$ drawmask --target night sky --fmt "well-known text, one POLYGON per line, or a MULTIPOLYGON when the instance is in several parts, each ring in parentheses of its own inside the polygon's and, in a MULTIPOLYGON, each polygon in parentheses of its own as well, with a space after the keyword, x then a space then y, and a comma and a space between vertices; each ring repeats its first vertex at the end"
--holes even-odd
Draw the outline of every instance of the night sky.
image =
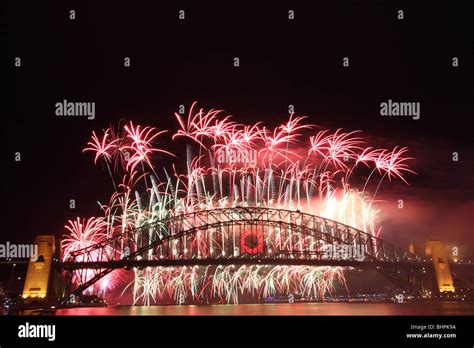
MULTIPOLYGON (((376 147, 408 146, 414 159, 411 163, 418 175, 408 175, 409 187, 399 181, 384 185, 380 192, 383 238, 405 248, 411 241, 420 243, 433 237, 460 247, 463 256, 474 256, 468 245, 474 245, 472 222, 474 210, 472 121, 474 45, 471 13, 456 2, 368 2, 354 1, 322 6, 290 2, 260 6, 255 2, 232 2, 206 6, 179 2, 171 7, 143 2, 129 2, 125 5, 109 2, 62 1, 45 3, 14 1, 1 13, 7 24, 7 54, 3 62, 9 82, 1 128, 6 144, 2 164, 3 227, 1 240, 31 244, 38 233, 61 235, 67 219, 100 215, 97 201, 106 202, 114 190, 105 169, 93 164, 93 155, 81 153, 93 130, 100 130, 123 119, 174 131, 178 128, 173 115, 181 103, 188 107, 196 99, 201 107, 223 109, 241 123, 262 121, 270 127, 288 119, 288 104, 294 105, 297 115, 309 115, 308 122, 332 129, 362 130, 376 147), (57 117, 54 104, 64 100, 96 102, 96 116, 93 121, 83 117, 57 117), (421 118, 380 116, 380 103, 389 100, 421 103, 421 118), (405 200, 405 209, 397 209, 396 200, 405 200), (69 209, 69 199, 76 199, 76 210, 69 209), (295 10, 295 20, 288 20, 288 10, 295 10), (131 67, 124 67, 124 57, 131 57, 131 67), (350 67, 343 67, 343 57, 350 57, 350 67), (452 162, 452 152, 459 152, 459 162, 452 162), (234 56, 240 58, 240 68, 233 67, 234 56), (69 20, 69 10, 76 10, 76 19, 69 20), (404 20, 396 18, 399 9, 404 10, 404 20), (185 9, 185 20, 178 19, 180 9, 185 9), (21 57, 21 67, 15 67, 15 57, 21 57), (15 162, 15 152, 21 152, 21 162, 15 162), (459 67, 453 67, 453 57, 459 58, 459 67)), ((165 146, 184 157, 184 142, 173 143, 168 135, 165 146)))

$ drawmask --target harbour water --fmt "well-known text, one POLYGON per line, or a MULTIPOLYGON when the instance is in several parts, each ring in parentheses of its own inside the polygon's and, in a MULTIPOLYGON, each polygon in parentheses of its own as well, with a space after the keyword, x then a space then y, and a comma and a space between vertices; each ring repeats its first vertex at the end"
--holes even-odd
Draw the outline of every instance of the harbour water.
POLYGON ((176 305, 162 306, 121 306, 99 307, 65 308, 56 310, 56 315, 94 316, 137 315, 151 315, 166 316, 187 315, 210 316, 228 315, 232 316, 239 315, 249 315, 253 316, 264 315, 276 316, 285 315, 305 316, 310 315, 325 316, 332 315, 353 316, 376 315, 386 316, 411 315, 415 316, 432 315, 436 316, 451 315, 474 315, 474 302, 468 302, 409 303, 400 304, 395 303, 280 303, 273 304, 203 305, 186 305, 180 306, 176 305))

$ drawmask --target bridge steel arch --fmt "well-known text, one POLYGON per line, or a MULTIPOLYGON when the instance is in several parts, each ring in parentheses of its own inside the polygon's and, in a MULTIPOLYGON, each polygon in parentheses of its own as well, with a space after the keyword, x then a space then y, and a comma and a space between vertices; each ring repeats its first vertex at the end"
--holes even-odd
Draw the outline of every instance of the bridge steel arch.
MULTIPOLYGON (((70 283, 72 279, 72 272, 82 272, 87 269, 94 269, 94 275, 85 280, 72 292, 70 286, 68 292, 79 295, 87 288, 116 268, 163 266, 249 264, 336 266, 342 266, 362 268, 374 268, 402 288, 419 295, 424 288, 423 275, 430 264, 419 257, 390 243, 365 232, 333 220, 297 211, 265 207, 233 207, 199 211, 171 216, 146 224, 73 253, 60 266, 68 272, 70 283), (360 252, 342 257, 337 253, 332 253, 336 246, 346 246, 348 250, 357 250, 360 252)), ((86 279, 80 275, 77 279, 86 279)))

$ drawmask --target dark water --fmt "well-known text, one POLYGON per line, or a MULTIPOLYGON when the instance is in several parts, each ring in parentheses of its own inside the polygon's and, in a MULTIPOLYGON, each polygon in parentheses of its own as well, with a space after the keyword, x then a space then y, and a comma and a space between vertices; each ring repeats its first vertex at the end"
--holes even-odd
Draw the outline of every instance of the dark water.
POLYGON ((305 303, 251 304, 227 305, 211 305, 161 306, 126 306, 62 309, 58 309, 55 315, 165 315, 169 316, 176 315, 212 315, 216 316, 223 315, 304 315, 385 315, 389 316, 394 315, 474 315, 474 303, 447 303, 408 303, 404 304, 388 303, 305 303))

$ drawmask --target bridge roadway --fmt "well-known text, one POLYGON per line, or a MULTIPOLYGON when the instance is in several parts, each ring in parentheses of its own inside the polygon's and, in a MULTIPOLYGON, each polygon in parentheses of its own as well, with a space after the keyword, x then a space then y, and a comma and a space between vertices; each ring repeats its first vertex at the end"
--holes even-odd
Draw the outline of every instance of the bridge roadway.
POLYGON ((421 260, 411 261, 403 260, 399 261, 393 260, 368 260, 360 261, 348 259, 306 259, 274 258, 264 258, 250 257, 248 258, 216 258, 174 259, 156 259, 148 260, 126 259, 110 261, 94 262, 60 262, 55 266, 68 270, 86 269, 123 268, 135 267, 138 268, 155 267, 192 266, 198 265, 202 266, 213 265, 286 265, 291 266, 295 265, 308 266, 333 266, 361 268, 373 268, 379 266, 387 266, 391 265, 404 266, 413 265, 414 261, 419 266, 425 266, 430 267, 433 261, 427 260, 421 260))

